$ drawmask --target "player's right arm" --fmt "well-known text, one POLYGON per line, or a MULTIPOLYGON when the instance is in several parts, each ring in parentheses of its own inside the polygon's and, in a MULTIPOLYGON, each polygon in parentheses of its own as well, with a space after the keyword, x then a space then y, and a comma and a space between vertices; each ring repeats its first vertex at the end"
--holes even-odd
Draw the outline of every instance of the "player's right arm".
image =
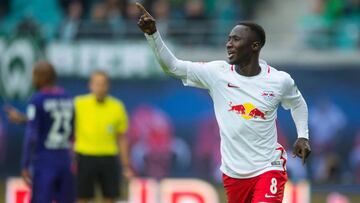
POLYGON ((193 86, 203 88, 209 88, 214 79, 214 74, 210 74, 210 69, 207 65, 207 63, 200 63, 188 61, 180 60, 170 51, 163 41, 160 34, 157 30, 155 20, 149 13, 140 3, 136 3, 137 6, 142 13, 138 23, 139 28, 145 33, 146 38, 152 49, 158 61, 164 72, 168 74, 176 77, 182 79, 185 85, 193 86))
POLYGON ((155 20, 148 12, 140 3, 136 3, 136 5, 142 13, 141 17, 139 18, 138 25, 141 30, 145 33, 146 38, 150 45, 157 59, 165 73, 176 76, 176 77, 183 78, 186 76, 186 64, 182 61, 176 58, 167 47, 161 38, 160 34, 157 30, 155 20))
POLYGON ((26 115, 25 115, 19 111, 19 110, 12 106, 6 106, 5 109, 4 109, 7 115, 9 121, 16 124, 21 124, 26 123, 27 119, 26 115))
POLYGON ((22 164, 21 162, 22 168, 22 174, 23 180, 27 183, 25 184, 31 185, 31 179, 29 169, 33 155, 35 146, 36 145, 39 126, 38 110, 37 105, 34 99, 33 100, 32 98, 27 107, 27 123, 25 131, 25 135, 24 140, 22 156, 22 164))

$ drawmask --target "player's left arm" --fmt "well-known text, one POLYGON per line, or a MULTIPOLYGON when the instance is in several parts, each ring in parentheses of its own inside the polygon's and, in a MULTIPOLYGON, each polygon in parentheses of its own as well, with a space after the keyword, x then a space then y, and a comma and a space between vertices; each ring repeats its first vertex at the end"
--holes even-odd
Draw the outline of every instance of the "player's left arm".
POLYGON ((128 141, 125 134, 118 134, 119 140, 119 153, 121 161, 123 174, 126 178, 131 178, 133 175, 133 171, 130 164, 129 157, 129 152, 128 141))
POLYGON ((122 105, 120 109, 121 112, 118 114, 122 116, 119 119, 119 123, 117 129, 118 142, 119 156, 121 162, 123 174, 126 178, 131 178, 133 175, 133 170, 132 170, 129 158, 129 152, 128 141, 126 135, 126 133, 128 129, 128 120, 126 111, 124 106, 122 105))
POLYGON ((29 169, 33 155, 35 146, 36 146, 38 133, 39 125, 39 121, 38 110, 37 106, 35 102, 30 102, 28 106, 27 107, 27 123, 25 131, 25 133, 22 156, 22 169, 21 174, 26 184, 31 185, 31 176, 29 170, 29 169))
POLYGON ((310 155, 311 151, 309 141, 308 118, 308 110, 307 105, 302 95, 295 84, 294 80, 288 75, 284 83, 284 91, 281 102, 282 106, 286 109, 290 109, 292 117, 294 121, 297 131, 297 135, 298 137, 294 144, 293 153, 293 157, 297 156, 301 158, 304 165, 306 160, 309 155, 310 155))

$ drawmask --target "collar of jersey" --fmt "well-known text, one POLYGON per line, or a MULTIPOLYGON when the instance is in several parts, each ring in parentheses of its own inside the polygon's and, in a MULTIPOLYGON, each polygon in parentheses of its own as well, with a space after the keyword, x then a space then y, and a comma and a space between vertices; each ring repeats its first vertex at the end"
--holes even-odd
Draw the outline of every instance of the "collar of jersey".
POLYGON ((261 69, 259 74, 252 76, 245 76, 238 74, 235 70, 235 68, 233 72, 237 75, 235 76, 237 76, 244 79, 253 79, 263 76, 266 72, 267 62, 261 59, 259 59, 259 65, 261 69))

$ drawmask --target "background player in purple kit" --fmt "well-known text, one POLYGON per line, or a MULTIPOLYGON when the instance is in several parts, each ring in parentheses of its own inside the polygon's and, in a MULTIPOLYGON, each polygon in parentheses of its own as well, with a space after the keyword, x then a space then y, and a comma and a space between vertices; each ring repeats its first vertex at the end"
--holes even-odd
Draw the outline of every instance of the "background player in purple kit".
POLYGON ((24 180, 32 189, 32 197, 31 202, 36 203, 49 203, 55 201, 59 203, 70 203, 74 202, 74 180, 71 168, 71 151, 70 153, 71 144, 70 140, 73 132, 73 105, 72 98, 65 93, 63 89, 55 86, 56 77, 56 73, 52 65, 47 62, 39 62, 34 66, 32 78, 33 85, 37 91, 32 96, 28 104, 26 117, 17 112, 16 109, 8 109, 8 113, 10 120, 15 121, 14 117, 21 121, 26 121, 27 123, 24 141, 22 164, 22 176, 24 180))

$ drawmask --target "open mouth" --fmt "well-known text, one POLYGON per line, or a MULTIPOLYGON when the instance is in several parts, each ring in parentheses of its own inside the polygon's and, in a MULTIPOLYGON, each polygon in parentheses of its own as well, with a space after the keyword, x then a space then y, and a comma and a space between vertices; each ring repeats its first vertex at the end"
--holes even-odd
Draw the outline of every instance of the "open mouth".
POLYGON ((234 52, 228 52, 228 56, 229 60, 231 57, 232 59, 235 54, 234 52))

